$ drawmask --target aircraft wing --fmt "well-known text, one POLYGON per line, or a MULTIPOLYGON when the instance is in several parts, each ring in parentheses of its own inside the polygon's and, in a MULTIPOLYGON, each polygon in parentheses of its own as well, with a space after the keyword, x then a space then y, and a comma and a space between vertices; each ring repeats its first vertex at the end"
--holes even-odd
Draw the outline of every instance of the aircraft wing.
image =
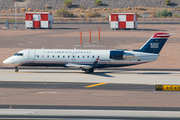
POLYGON ((71 67, 80 68, 89 69, 93 67, 89 65, 84 65, 74 64, 68 63, 70 64, 66 64, 66 67, 71 67))
POLYGON ((95 62, 91 65, 86 65, 74 64, 70 63, 66 64, 66 67, 73 67, 78 68, 89 69, 97 66, 97 64, 99 60, 99 58, 97 58, 95 62))

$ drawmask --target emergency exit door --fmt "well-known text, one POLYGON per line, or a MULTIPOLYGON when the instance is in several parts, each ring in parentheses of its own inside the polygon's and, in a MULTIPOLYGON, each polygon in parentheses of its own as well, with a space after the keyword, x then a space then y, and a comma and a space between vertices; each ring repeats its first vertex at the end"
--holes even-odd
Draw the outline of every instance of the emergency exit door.
POLYGON ((29 50, 29 59, 28 57, 29 61, 30 62, 34 62, 35 58, 35 50, 29 50))

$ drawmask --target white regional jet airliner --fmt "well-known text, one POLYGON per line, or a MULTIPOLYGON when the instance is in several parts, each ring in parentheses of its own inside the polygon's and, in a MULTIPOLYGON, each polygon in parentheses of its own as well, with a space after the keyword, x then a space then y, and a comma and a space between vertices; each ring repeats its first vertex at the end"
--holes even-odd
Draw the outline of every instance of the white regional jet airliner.
POLYGON ((139 50, 135 50, 131 51, 119 49, 115 50, 92 50, 62 49, 29 49, 23 50, 17 53, 3 61, 3 63, 8 64, 14 65, 15 67, 15 72, 18 72, 18 66, 53 66, 70 67, 83 68, 81 69, 87 73, 93 73, 95 68, 119 67, 130 66, 154 61, 158 59, 160 51, 171 34, 165 33, 155 33, 139 50))

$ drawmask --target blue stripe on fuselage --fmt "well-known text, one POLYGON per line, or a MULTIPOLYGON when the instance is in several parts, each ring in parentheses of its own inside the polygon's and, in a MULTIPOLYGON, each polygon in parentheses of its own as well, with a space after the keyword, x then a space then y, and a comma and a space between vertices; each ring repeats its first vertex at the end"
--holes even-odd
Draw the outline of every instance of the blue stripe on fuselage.
MULTIPOLYGON (((66 67, 65 64, 66 63, 25 63, 19 66, 37 66, 42 67, 40 66, 51 67, 66 67)), ((134 65, 139 65, 137 64, 99 64, 95 67, 93 68, 99 68, 114 67, 122 67, 134 65)), ((78 64, 81 65, 93 65, 91 64, 78 64)))

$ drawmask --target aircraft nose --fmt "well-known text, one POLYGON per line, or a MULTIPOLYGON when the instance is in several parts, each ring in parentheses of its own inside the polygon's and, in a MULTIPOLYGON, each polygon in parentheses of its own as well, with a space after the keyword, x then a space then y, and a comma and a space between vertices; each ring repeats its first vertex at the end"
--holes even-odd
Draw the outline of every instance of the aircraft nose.
POLYGON ((5 64, 7 64, 7 59, 2 62, 5 64))
POLYGON ((12 62, 8 59, 7 59, 2 62, 5 64, 10 64, 12 62))

